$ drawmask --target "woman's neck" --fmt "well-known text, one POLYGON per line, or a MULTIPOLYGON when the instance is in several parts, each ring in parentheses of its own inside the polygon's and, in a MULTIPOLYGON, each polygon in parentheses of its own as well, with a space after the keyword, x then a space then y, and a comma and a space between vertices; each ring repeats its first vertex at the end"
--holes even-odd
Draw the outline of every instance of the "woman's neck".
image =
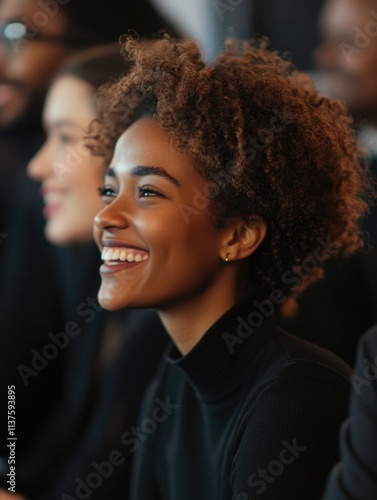
POLYGON ((238 301, 238 295, 235 286, 230 286, 229 282, 225 283, 218 283, 217 283, 191 299, 159 311, 159 315, 163 324, 179 351, 184 355, 191 351, 211 326, 228 310, 238 301))

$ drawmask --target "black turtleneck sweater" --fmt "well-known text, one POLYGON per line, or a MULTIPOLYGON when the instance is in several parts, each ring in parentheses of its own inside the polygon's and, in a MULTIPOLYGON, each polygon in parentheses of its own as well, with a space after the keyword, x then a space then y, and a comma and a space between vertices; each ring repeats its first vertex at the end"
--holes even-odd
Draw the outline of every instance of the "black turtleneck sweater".
POLYGON ((290 335, 260 315, 249 315, 255 308, 249 303, 233 307, 210 328, 199 342, 186 356, 182 356, 174 346, 170 346, 162 362, 159 373, 147 392, 138 427, 124 444, 135 454, 130 499, 135 500, 247 500, 251 499, 288 500, 308 500, 320 498, 331 466, 337 461, 337 442, 338 430, 347 410, 351 370, 340 359, 318 347, 290 335), (262 326, 251 326, 262 321, 262 326))

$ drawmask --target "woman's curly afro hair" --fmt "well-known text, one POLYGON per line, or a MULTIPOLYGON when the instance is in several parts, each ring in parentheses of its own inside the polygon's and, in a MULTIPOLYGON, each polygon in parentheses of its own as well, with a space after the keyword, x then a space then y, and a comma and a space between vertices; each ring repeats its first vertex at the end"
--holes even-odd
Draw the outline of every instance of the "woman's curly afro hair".
POLYGON ((193 166, 212 187, 215 194, 209 200, 216 225, 223 226, 232 218, 242 218, 250 223, 257 218, 262 219, 268 227, 268 235, 256 252, 249 258, 250 286, 255 296, 266 299, 273 290, 279 290, 292 299, 310 283, 322 275, 323 256, 350 255, 364 244, 358 223, 368 208, 370 178, 366 164, 361 159, 351 121, 344 106, 340 102, 319 96, 309 78, 295 71, 291 63, 268 49, 266 39, 251 42, 228 40, 224 50, 213 64, 207 66, 202 60, 199 47, 193 40, 177 40, 165 35, 160 39, 147 44, 140 42, 131 34, 123 38, 122 53, 132 66, 130 72, 117 83, 105 86, 99 92, 100 111, 97 150, 113 149, 116 141, 126 128, 143 115, 155 116, 162 128, 170 134, 177 147, 191 157, 193 166), (310 259, 312 270, 293 291, 286 272, 299 271, 310 259), (319 242, 326 242, 327 249, 318 252, 319 242))

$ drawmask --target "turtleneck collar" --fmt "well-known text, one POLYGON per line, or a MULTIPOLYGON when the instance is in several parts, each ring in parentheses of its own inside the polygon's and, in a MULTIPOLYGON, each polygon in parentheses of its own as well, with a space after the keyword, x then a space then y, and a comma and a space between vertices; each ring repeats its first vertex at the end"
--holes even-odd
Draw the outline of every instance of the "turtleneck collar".
POLYGON ((251 312, 256 310, 252 303, 252 298, 235 305, 216 321, 187 355, 183 356, 173 344, 167 352, 167 362, 182 371, 189 382, 193 387, 199 399, 205 402, 211 403, 225 399, 242 385, 246 373, 254 355, 258 350, 258 339, 263 335, 264 327, 267 322, 271 325, 269 321, 259 313, 263 317, 262 324, 258 327, 252 326, 249 316, 251 312))

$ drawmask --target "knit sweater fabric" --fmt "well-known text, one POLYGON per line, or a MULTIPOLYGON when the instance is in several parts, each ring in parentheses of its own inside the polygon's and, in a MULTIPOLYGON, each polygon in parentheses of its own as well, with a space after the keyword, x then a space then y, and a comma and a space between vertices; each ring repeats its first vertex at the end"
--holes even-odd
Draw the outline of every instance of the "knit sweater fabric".
POLYGON ((351 371, 339 358, 320 348, 290 335, 259 313, 249 300, 231 308, 209 329, 194 348, 183 357, 174 345, 170 345, 162 360, 159 372, 146 393, 138 428, 133 438, 126 443, 130 451, 135 453, 130 498, 134 500, 246 500, 254 499, 273 500, 308 500, 321 498, 329 471, 338 458, 338 430, 347 410, 351 371))

